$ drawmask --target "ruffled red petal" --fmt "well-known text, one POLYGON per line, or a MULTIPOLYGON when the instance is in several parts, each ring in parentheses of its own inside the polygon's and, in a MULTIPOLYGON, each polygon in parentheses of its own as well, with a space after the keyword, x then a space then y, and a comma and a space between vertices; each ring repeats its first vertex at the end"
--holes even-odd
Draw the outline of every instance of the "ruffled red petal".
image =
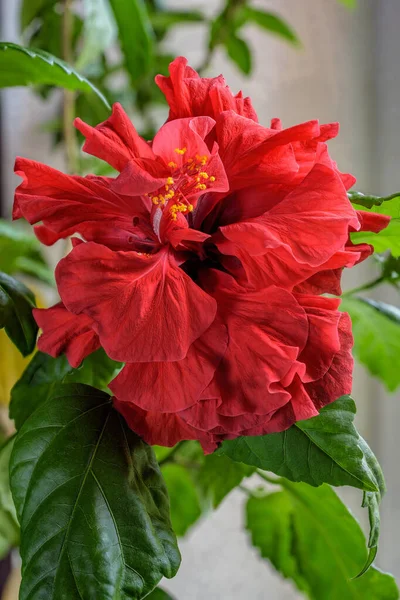
POLYGON ((192 281, 177 264, 172 255, 166 249, 152 255, 145 255, 134 252, 113 252, 104 246, 90 242, 78 246, 57 265, 56 278, 61 298, 68 309, 76 314, 85 314, 94 320, 94 327, 107 354, 115 360, 127 362, 175 361, 185 357, 191 345, 213 322, 216 312, 216 302, 192 281))
POLYGON ((66 354, 68 360, 72 367, 77 368, 88 355, 100 348, 100 344, 99 339, 92 327, 94 321, 85 315, 76 315, 68 311, 62 303, 59 303, 48 309, 33 309, 34 317, 39 327, 43 332, 38 341, 38 346, 39 350, 46 353, 55 358, 62 354, 66 354))

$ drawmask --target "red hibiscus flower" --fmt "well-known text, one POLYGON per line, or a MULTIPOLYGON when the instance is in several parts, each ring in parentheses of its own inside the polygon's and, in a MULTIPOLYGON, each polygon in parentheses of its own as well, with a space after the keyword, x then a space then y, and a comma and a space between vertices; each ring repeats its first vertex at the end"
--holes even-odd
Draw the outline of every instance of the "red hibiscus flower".
POLYGON ((207 453, 213 451, 221 440, 284 430, 297 420, 313 417, 322 406, 351 391, 352 366, 350 318, 338 311, 339 300, 318 295, 325 292, 337 293, 341 271, 366 257, 372 250, 367 246, 350 244, 349 232, 362 228, 377 231, 389 221, 380 215, 366 215, 353 209, 345 192, 354 182, 353 176, 341 174, 329 156, 325 141, 337 134, 337 125, 320 126, 316 120, 283 130, 276 119, 268 129, 259 125, 250 102, 232 94, 222 78, 202 79, 180 58, 171 64, 171 77, 157 79, 171 107, 169 120, 149 144, 139 136, 119 104, 105 123, 93 128, 78 120, 76 125, 86 138, 84 150, 102 159, 119 171, 117 178, 67 176, 36 162, 17 158, 16 171, 24 180, 16 191, 14 218, 25 217, 45 244, 75 234, 73 251, 57 265, 56 278, 62 302, 51 309, 34 311, 43 333, 38 347, 54 356, 65 352, 73 367, 101 345, 110 357, 126 365, 110 386, 115 396, 115 407, 124 415, 129 425, 151 444, 172 445, 183 439, 199 439, 207 453))

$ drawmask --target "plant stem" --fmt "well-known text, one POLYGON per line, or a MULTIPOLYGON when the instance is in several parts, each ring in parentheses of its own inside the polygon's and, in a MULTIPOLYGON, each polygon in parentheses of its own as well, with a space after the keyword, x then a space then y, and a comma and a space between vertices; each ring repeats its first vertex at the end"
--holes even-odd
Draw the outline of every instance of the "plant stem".
POLYGON ((267 475, 260 469, 256 469, 256 472, 262 479, 271 484, 277 485, 281 485, 281 479, 271 477, 267 475))
MULTIPOLYGON (((64 89, 63 112, 63 129, 65 144, 67 167, 68 173, 77 173, 79 170, 79 158, 77 141, 75 129, 73 123, 75 116, 75 92, 70 90, 64 89)), ((62 23, 62 40, 63 58, 68 64, 72 65, 73 61, 73 53, 72 46, 74 19, 72 8, 73 0, 64 0, 64 13, 62 23)))
POLYGON ((370 282, 363 285, 344 292, 341 297, 344 297, 352 295, 371 289, 375 287, 384 281, 385 281, 385 277, 382 275, 370 282))
POLYGON ((181 441, 176 444, 176 445, 168 455, 163 459, 159 461, 159 466, 164 465, 170 462, 175 462, 174 458, 176 453, 178 452, 185 443, 185 441, 181 441))

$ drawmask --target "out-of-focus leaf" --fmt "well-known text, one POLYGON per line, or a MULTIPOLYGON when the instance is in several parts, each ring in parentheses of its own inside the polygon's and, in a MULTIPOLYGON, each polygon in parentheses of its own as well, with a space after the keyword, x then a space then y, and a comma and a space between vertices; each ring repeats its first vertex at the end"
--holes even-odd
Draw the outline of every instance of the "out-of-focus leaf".
POLYGON ((352 579, 367 561, 367 555, 364 536, 357 522, 331 488, 326 484, 316 489, 304 484, 296 484, 281 479, 282 491, 259 497, 251 497, 247 504, 247 528, 250 533, 253 545, 259 548, 262 557, 268 559, 283 576, 292 580, 298 588, 312 600, 319 600, 327 598, 331 600, 357 599, 364 600, 397 600, 400 595, 393 577, 375 568, 371 568, 360 578, 352 579))
POLYGON ((249 6, 246 6, 242 9, 245 22, 252 22, 263 28, 264 30, 277 35, 293 44, 297 45, 301 44, 296 34, 290 26, 280 17, 271 12, 267 12, 253 8, 249 6))
POLYGON ((27 48, 9 42, 0 42, 0 87, 7 87, 46 84, 57 86, 72 90, 80 90, 90 94, 94 93, 109 109, 109 104, 104 96, 93 84, 65 62, 54 56, 44 51, 27 48))
POLYGON ((209 497, 214 508, 217 508, 226 496, 241 483, 244 478, 249 476, 255 471, 255 467, 251 466, 231 460, 228 456, 213 454, 206 456, 198 477, 198 482, 206 496, 209 497))
POLYGON ((240 70, 247 75, 251 73, 252 67, 252 57, 251 52, 248 45, 244 40, 233 33, 230 33, 226 38, 224 42, 229 56, 233 62, 237 65, 240 70))
POLYGON ((88 386, 73 384, 59 386, 53 395, 28 418, 16 437, 10 463, 11 488, 21 528, 22 581, 19 598, 25 600, 35 597, 64 599, 93 598, 143 598, 158 584, 162 577, 174 577, 179 566, 180 558, 175 536, 171 528, 167 490, 151 448, 127 427, 124 420, 113 408, 109 395, 88 386))
POLYGON ((33 293, 24 285, 20 282, 4 273, 0 273, 0 329, 4 328, 8 336, 13 342, 24 357, 28 355, 34 350, 38 328, 32 314, 32 310, 35 306, 35 299, 33 293))
POLYGON ((101 53, 103 53, 113 43, 117 36, 117 29, 112 11, 107 0, 83 0, 83 5, 85 13, 84 24, 84 41, 82 49, 76 64, 77 69, 82 69, 90 63, 95 61, 101 53))
POLYGON ((141 78, 149 73, 153 62, 154 54, 153 40, 154 36, 149 15, 145 4, 143 0, 109 0, 111 7, 113 11, 119 32, 119 37, 124 55, 127 69, 131 77, 133 83, 136 84, 141 78))
POLYGON ((204 15, 198 11, 166 11, 156 10, 151 16, 151 22, 154 28, 161 29, 168 29, 175 25, 179 25, 183 23, 196 23, 204 21, 204 15))
POLYGON ((395 391, 400 384, 400 321, 397 320, 398 310, 383 303, 352 297, 344 297, 341 306, 341 310, 349 313, 353 324, 354 344, 354 354, 361 363, 365 365, 371 374, 379 378, 385 385, 389 391, 395 391))
POLYGON ((41 15, 43 11, 47 10, 55 5, 59 0, 22 0, 20 12, 20 19, 21 29, 23 30, 37 17, 41 15))
POLYGON ((110 359, 103 350, 99 350, 87 357, 78 369, 73 369, 69 364, 65 356, 54 358, 41 352, 36 353, 19 380, 11 391, 10 418, 14 419, 16 428, 20 429, 28 417, 56 391, 60 383, 79 383, 92 385, 106 392, 108 385, 118 372, 121 365, 110 359))
POLYGON ((54 277, 50 269, 46 263, 41 253, 41 247, 36 237, 21 227, 4 220, 0 220, 0 271, 4 272, 11 275, 20 273, 29 275, 50 285, 54 285, 54 277))
POLYGON ((14 442, 14 436, 4 443, 0 449, 0 559, 7 555, 10 549, 18 545, 19 541, 19 526, 16 514, 15 508, 10 489, 9 470, 9 462, 14 442))
POLYGON ((174 531, 179 536, 184 536, 187 531, 201 516, 201 509, 199 499, 196 488, 188 470, 184 467, 178 464, 168 463, 161 467, 162 474, 166 483, 170 499, 171 511, 171 519, 174 531))

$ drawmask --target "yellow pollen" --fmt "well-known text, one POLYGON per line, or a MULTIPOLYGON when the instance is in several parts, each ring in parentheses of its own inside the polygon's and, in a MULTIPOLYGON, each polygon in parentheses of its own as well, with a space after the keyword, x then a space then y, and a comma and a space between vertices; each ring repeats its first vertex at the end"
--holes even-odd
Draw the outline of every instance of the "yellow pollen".
POLYGON ((209 182, 214 182, 215 181, 215 177, 214 176, 210 176, 209 180, 211 181, 209 182))
POLYGON ((177 168, 177 164, 174 162, 172 161, 168 163, 168 166, 173 169, 176 169, 177 168))
POLYGON ((204 184, 197 184, 196 187, 196 189, 204 190, 208 187, 204 184))
POLYGON ((191 204, 189 204, 187 208, 188 210, 188 212, 192 212, 194 208, 195 207, 191 204))
POLYGON ((175 148, 175 152, 180 155, 184 155, 186 153, 187 149, 186 147, 182 148, 175 148))
POLYGON ((154 197, 153 196, 152 201, 154 205, 158 205, 159 204, 158 199, 157 197, 154 197))
POLYGON ((174 184, 174 180, 173 177, 168 177, 166 181, 166 182, 168 185, 172 185, 174 184))
POLYGON ((201 177, 204 179, 208 179, 209 178, 208 173, 204 172, 200 172, 199 175, 201 177))

